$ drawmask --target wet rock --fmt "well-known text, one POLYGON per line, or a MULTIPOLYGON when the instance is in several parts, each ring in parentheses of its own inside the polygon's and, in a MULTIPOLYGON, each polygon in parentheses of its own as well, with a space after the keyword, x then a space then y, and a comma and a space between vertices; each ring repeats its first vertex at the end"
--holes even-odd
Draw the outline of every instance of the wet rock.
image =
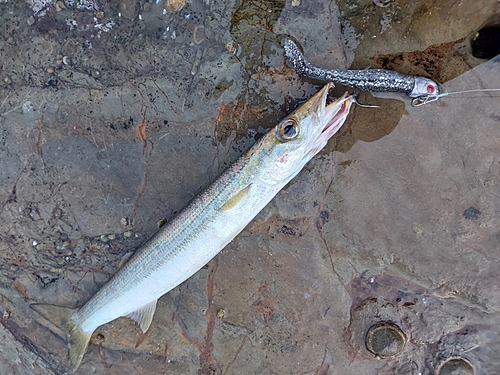
POLYGON ((500 25, 494 25, 481 28, 473 37, 471 43, 472 53, 474 57, 484 59, 489 59, 494 57, 500 54, 500 25))

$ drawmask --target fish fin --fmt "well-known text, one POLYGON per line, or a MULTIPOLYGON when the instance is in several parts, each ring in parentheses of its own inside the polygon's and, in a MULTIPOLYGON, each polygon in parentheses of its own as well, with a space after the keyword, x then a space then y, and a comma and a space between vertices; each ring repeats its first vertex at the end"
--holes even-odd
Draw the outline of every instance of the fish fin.
POLYGON ((252 184, 250 184, 238 192, 226 202, 221 206, 220 210, 223 211, 228 211, 235 207, 243 198, 247 196, 249 191, 252 184))
POLYGON ((126 253, 121 259, 118 264, 118 269, 122 268, 128 261, 132 256, 134 254, 133 250, 132 252, 126 253))
POLYGON ((154 313, 156 308, 157 300, 155 300, 143 306, 129 314, 125 316, 136 321, 140 326, 144 334, 148 330, 152 321, 154 313))
POLYGON ((52 323, 66 332, 68 340, 68 344, 70 363, 70 372, 75 372, 80 364, 87 348, 92 332, 83 332, 78 325, 74 322, 73 317, 76 311, 76 309, 46 304, 32 304, 30 307, 52 323))

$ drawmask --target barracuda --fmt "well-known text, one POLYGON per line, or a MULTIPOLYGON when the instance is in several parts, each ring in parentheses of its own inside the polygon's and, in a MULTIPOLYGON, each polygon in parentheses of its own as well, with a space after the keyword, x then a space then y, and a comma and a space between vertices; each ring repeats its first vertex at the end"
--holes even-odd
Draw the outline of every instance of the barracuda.
POLYGON ((355 99, 347 94, 327 105, 327 95, 333 85, 329 83, 315 95, 266 134, 244 155, 227 170, 206 190, 185 207, 182 212, 139 250, 85 305, 76 309, 44 304, 33 304, 32 308, 54 324, 63 329, 67 333, 70 362, 70 369, 73 373, 80 365, 92 333, 98 327, 119 317, 126 316, 136 321, 144 333, 150 327, 158 298, 189 278, 221 251, 271 200, 291 179, 295 177, 308 161, 322 149, 343 124, 355 99))

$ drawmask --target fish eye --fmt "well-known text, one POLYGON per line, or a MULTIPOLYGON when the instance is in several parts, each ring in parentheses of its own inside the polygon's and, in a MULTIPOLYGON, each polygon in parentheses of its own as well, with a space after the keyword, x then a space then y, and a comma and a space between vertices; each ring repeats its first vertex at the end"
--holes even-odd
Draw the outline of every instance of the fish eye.
POLYGON ((426 91, 427 89, 427 93, 432 94, 435 92, 435 85, 429 83, 427 86, 426 91))
POLYGON ((298 125, 295 120, 291 119, 287 119, 280 124, 278 131, 279 136, 282 140, 287 141, 292 139, 296 137, 299 133, 299 129, 298 125))

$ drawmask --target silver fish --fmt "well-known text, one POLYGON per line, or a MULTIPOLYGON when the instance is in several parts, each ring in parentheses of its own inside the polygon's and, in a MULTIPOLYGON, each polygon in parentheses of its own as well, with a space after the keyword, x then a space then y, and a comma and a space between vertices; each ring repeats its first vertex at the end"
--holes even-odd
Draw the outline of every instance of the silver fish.
POLYGON ((125 316, 137 321, 144 333, 149 329, 155 310, 157 299, 193 275, 223 249, 269 202, 291 179, 295 177, 309 160, 322 149, 343 124, 355 99, 347 94, 327 105, 327 95, 333 84, 329 83, 315 95, 266 134, 244 155, 227 170, 207 189, 186 206, 180 214, 134 254, 132 258, 83 306, 76 309, 44 304, 33 304, 32 308, 67 333, 71 372, 79 367, 93 332, 96 328, 119 317, 125 316))

